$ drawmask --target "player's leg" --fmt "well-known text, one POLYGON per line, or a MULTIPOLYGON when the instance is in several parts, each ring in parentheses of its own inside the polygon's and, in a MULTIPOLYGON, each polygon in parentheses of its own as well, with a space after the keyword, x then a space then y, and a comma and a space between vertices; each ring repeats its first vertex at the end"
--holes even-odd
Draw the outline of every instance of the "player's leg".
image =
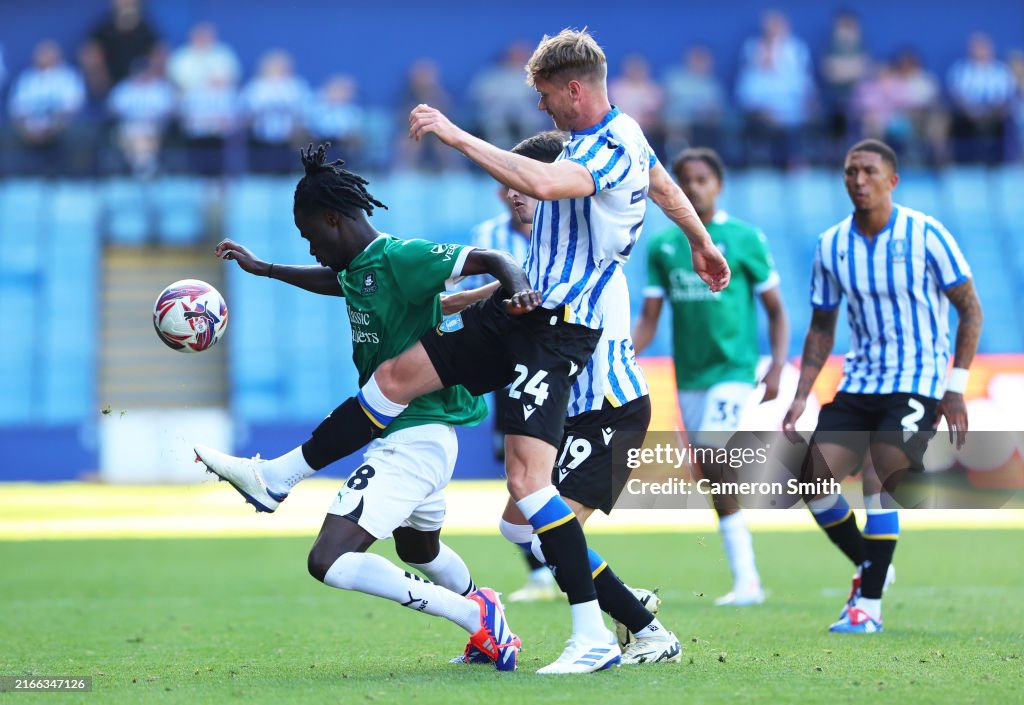
POLYGON ((864 497, 867 516, 864 532, 865 558, 861 570, 860 589, 847 613, 833 625, 832 630, 850 633, 870 633, 882 630, 882 599, 885 589, 894 579, 892 563, 900 532, 897 504, 893 496, 901 496, 900 482, 908 473, 923 470, 923 458, 928 442, 934 434, 932 428, 936 416, 937 400, 905 393, 876 397, 882 416, 877 432, 872 434, 870 450, 871 472, 864 472, 864 497))
POLYGON ((429 425, 403 429, 372 443, 361 467, 354 471, 332 505, 320 534, 309 555, 310 574, 328 585, 379 596, 418 611, 446 618, 467 630, 475 643, 503 670, 515 667, 515 648, 496 593, 486 588, 462 595, 470 580, 463 562, 449 550, 443 565, 436 560, 442 556, 440 540, 434 540, 441 527, 445 511, 442 491, 451 475, 458 449, 453 428, 442 425, 429 425), (401 550, 407 558, 428 558, 436 547, 437 553, 427 562, 427 568, 442 574, 450 584, 463 583, 457 591, 404 571, 380 555, 364 553, 366 547, 375 540, 390 537, 397 531, 406 540, 401 550), (416 541, 416 536, 400 531, 404 526, 428 535, 416 541))
POLYGON ((440 540, 440 528, 428 531, 421 531, 408 526, 402 526, 392 532, 397 554, 402 561, 418 572, 424 575, 431 581, 463 596, 467 596, 477 589, 468 567, 459 554, 446 544, 440 540))
POLYGON ((535 556, 531 547, 533 536, 533 528, 522 515, 513 499, 509 498, 499 523, 500 533, 508 540, 517 546, 526 561, 530 571, 526 583, 520 588, 509 593, 508 602, 527 602, 548 601, 556 599, 560 593, 553 574, 546 564, 535 556))
MULTIPOLYGON (((754 385, 739 382, 724 382, 703 390, 680 392, 679 399, 683 422, 696 457, 700 459, 697 468, 701 475, 713 483, 737 480, 737 471, 726 464, 717 462, 715 458, 716 451, 726 447, 731 436, 738 428, 743 409, 749 400, 754 385)), ((716 493, 712 495, 712 505, 719 519, 719 528, 733 580, 732 590, 714 601, 716 606, 745 606, 759 604, 764 601, 764 593, 756 563, 752 537, 740 507, 739 498, 732 494, 716 493)))
POLYGON ((203 446, 196 446, 197 459, 205 464, 209 470, 228 482, 259 511, 272 512, 285 500, 294 486, 317 471, 361 448, 371 441, 418 396, 443 387, 421 344, 417 342, 399 356, 383 363, 358 393, 341 404, 316 427, 307 441, 282 456, 272 459, 234 457, 203 446))

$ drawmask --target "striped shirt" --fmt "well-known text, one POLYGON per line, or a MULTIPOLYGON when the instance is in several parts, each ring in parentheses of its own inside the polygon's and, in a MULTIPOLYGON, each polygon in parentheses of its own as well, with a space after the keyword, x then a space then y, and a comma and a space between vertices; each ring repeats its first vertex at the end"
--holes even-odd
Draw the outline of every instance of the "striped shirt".
POLYGON ((602 315, 597 304, 613 275, 628 258, 640 234, 644 220, 650 169, 657 160, 635 120, 613 108, 600 123, 586 130, 574 132, 558 159, 573 161, 587 168, 594 180, 595 191, 591 196, 539 203, 533 220, 534 228, 525 270, 533 287, 542 293, 541 307, 552 309, 564 304, 571 310, 573 321, 592 328, 602 327, 602 315))
MULTIPOLYGON (((515 260, 521 265, 525 262, 530 244, 530 238, 524 235, 514 227, 512 215, 507 211, 475 226, 472 232, 472 246, 481 249, 499 250, 510 253, 515 260)), ((464 278, 455 289, 460 290, 466 290, 478 288, 492 282, 493 278, 488 275, 476 275, 464 278)))
POLYGON ((603 295, 597 305, 604 321, 602 334, 592 357, 577 378, 571 389, 567 415, 572 417, 585 412, 600 410, 606 402, 616 408, 650 393, 644 374, 637 363, 630 332, 630 314, 629 295, 626 278, 621 268, 617 268, 611 277, 603 295))
POLYGON ((1013 74, 1007 65, 999 61, 993 61, 989 63, 982 63, 964 59, 957 61, 951 68, 948 75, 948 83, 950 92, 955 99, 966 107, 1001 107, 1007 105, 1013 97, 1016 90, 1016 83, 1013 74))
POLYGON ((851 328, 851 349, 845 358, 840 391, 869 394, 911 393, 933 398, 942 398, 950 355, 947 290, 970 279, 970 268, 951 234, 935 218, 894 203, 892 216, 885 229, 870 241, 858 232, 851 215, 819 236, 812 269, 811 302, 814 309, 834 310, 846 295, 848 317, 851 328))

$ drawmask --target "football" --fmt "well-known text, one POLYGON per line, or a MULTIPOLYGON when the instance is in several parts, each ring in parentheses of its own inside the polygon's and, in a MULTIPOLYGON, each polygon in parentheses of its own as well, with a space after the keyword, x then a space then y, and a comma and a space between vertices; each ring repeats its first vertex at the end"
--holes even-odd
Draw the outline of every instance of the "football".
POLYGON ((199 352, 208 349, 218 342, 226 329, 228 313, 224 299, 214 287, 202 280, 186 279, 172 283, 161 292, 156 301, 153 312, 153 325, 161 341, 174 350, 187 353, 199 352))

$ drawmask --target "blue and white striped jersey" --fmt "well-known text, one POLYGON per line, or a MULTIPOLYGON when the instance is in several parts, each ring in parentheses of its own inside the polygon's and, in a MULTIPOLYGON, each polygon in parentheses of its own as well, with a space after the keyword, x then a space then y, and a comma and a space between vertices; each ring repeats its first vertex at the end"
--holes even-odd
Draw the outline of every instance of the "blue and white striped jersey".
MULTIPOLYGON (((517 262, 521 265, 525 262, 530 244, 530 238, 524 235, 514 227, 512 216, 508 211, 475 225, 472 232, 472 245, 477 248, 499 250, 510 253, 517 262)), ((489 275, 474 275, 461 280, 455 290, 465 290, 474 289, 494 281, 489 275)))
POLYGON ((597 304, 613 275, 628 258, 640 234, 645 215, 650 169, 657 161, 639 125, 631 118, 614 107, 601 122, 589 129, 573 133, 559 158, 574 161, 586 167, 594 178, 595 192, 587 197, 540 202, 535 213, 533 233, 525 270, 533 287, 543 293, 541 307, 554 309, 565 303, 574 315, 573 321, 596 329, 603 324, 597 304))
POLYGON ((845 294, 851 333, 851 351, 846 354, 840 391, 869 394, 911 393, 938 399, 944 394, 950 351, 948 315, 949 303, 943 292, 970 279, 970 268, 951 234, 936 219, 906 207, 894 204, 892 216, 886 228, 870 241, 858 232, 851 215, 819 236, 812 272, 811 301, 813 308, 829 310, 836 308, 845 294))
POLYGON ((616 408, 650 393, 644 374, 637 363, 630 330, 631 321, 628 288, 626 278, 621 268, 616 268, 597 303, 604 322, 602 335, 592 357, 576 379, 571 390, 567 414, 570 418, 585 412, 600 410, 606 402, 616 408))

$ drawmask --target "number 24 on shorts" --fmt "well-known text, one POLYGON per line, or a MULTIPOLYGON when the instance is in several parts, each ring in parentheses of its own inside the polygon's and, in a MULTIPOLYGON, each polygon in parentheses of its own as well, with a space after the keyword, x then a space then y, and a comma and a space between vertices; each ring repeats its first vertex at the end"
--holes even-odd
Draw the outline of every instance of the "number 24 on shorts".
POLYGON ((532 395, 537 406, 541 406, 548 397, 549 385, 542 380, 549 374, 544 370, 538 370, 526 383, 524 388, 520 391, 520 387, 529 375, 529 370, 525 365, 517 364, 515 370, 517 376, 509 389, 508 394, 510 398, 517 400, 524 394, 532 395))

